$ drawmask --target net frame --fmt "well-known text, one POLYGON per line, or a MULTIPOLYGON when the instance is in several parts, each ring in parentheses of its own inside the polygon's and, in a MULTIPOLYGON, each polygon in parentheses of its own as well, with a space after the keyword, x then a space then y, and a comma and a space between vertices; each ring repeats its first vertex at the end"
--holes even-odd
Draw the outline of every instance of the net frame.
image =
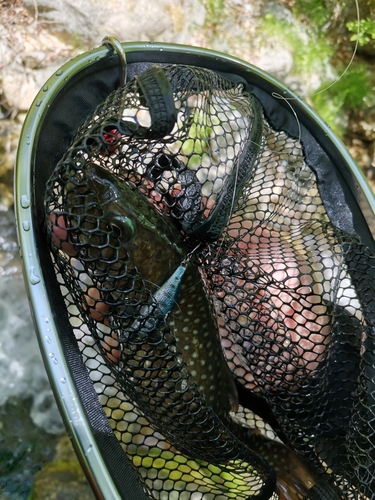
MULTIPOLYGON (((64 305, 54 290, 49 252, 43 243, 44 234, 41 225, 45 184, 53 167, 61 156, 77 128, 91 111, 118 85, 117 57, 110 49, 101 47, 77 57, 65 65, 52 76, 37 96, 26 118, 20 140, 15 177, 16 213, 20 247, 23 258, 25 282, 43 357, 53 390, 65 423, 78 455, 95 493, 98 498, 119 498, 126 494, 126 498, 147 498, 132 475, 131 467, 125 462, 117 471, 108 455, 124 457, 103 417, 94 390, 89 394, 81 388, 90 384, 69 330, 64 305), (66 319, 57 323, 56 318, 66 319)), ((257 68, 229 56, 197 48, 163 44, 134 44, 122 44, 127 56, 129 77, 140 72, 151 64, 183 63, 213 69, 236 81, 236 75, 246 80, 251 86, 254 93, 265 106, 274 127, 284 128, 292 136, 298 136, 298 125, 288 103, 291 103, 300 123, 306 154, 314 165, 319 179, 327 211, 332 221, 341 229, 359 234, 364 242, 374 251, 375 222, 374 218, 375 204, 374 197, 363 176, 342 144, 308 106, 279 82, 257 68), (333 201, 330 192, 340 193, 333 201), (282 97, 275 99, 274 93, 282 97)))

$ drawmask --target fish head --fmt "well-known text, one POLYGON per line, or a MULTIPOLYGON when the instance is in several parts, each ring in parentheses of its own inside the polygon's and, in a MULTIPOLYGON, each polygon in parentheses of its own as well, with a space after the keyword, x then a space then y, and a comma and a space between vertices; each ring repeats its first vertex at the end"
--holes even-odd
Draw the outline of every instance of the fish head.
POLYGON ((172 274, 185 256, 186 252, 179 231, 155 207, 144 195, 127 181, 94 163, 87 171, 87 184, 90 194, 86 197, 85 213, 96 212, 98 219, 97 224, 105 226, 104 232, 108 232, 108 241, 116 240, 120 246, 120 256, 131 261, 145 279, 159 286, 172 274))

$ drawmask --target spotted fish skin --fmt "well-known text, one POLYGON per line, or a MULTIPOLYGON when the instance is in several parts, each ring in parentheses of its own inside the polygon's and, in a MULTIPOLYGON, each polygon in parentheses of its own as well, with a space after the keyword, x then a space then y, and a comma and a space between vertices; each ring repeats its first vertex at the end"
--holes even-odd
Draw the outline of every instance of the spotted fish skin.
MULTIPOLYGON (((181 263, 171 277, 153 294, 153 300, 157 306, 160 313, 160 320, 167 317, 175 309, 168 322, 182 352, 182 356, 200 390, 216 413, 227 422, 229 411, 236 411, 238 404, 237 391, 233 380, 228 371, 228 367, 223 357, 222 349, 216 340, 216 321, 211 312, 205 291, 201 285, 201 278, 194 262, 190 267, 188 263, 181 263), (218 388, 218 380, 223 382, 222 386, 218 388)), ((156 327, 155 321, 150 321, 148 329, 156 327)), ((145 318, 149 310, 146 305, 145 318)))
POLYGON ((205 291, 202 285, 202 279, 194 260, 189 265, 181 286, 178 304, 170 318, 169 323, 180 348, 184 359, 200 390, 210 405, 221 418, 227 419, 229 411, 235 411, 238 406, 238 399, 237 392, 231 373, 228 377, 228 366, 225 360, 221 346, 217 341, 217 331, 216 320, 213 314, 205 291))
MULTIPOLYGON (((107 222, 118 225, 119 218, 129 219, 134 227, 134 235, 127 241, 121 241, 121 252, 126 251, 127 257, 145 281, 158 287, 152 294, 156 294, 156 300, 160 301, 160 293, 157 289, 165 285, 187 255, 187 250, 181 240, 181 236, 171 223, 162 216, 139 192, 132 189, 124 181, 120 181, 114 174, 94 165, 88 173, 88 183, 92 191, 95 192, 104 212, 107 222)), ((193 255, 186 265, 179 289, 177 303, 168 319, 168 323, 175 338, 180 352, 196 383, 209 404, 221 416, 227 416, 228 412, 236 408, 238 398, 232 375, 225 360, 218 334, 217 324, 193 255)))

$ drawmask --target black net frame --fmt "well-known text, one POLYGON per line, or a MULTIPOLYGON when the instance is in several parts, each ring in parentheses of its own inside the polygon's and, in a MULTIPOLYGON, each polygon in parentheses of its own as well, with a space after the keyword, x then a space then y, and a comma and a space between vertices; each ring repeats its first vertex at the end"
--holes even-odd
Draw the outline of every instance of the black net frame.
MULTIPOLYGON (((34 234, 42 267, 44 284, 55 313, 55 320, 68 364, 71 371, 90 426, 93 431, 104 461, 119 491, 126 492, 126 498, 132 498, 130 491, 134 492, 134 498, 146 498, 134 477, 132 482, 128 482, 132 475, 123 457, 122 451, 112 433, 93 389, 89 389, 90 383, 67 318, 65 305, 57 289, 49 249, 45 246, 44 209, 43 204, 46 182, 71 140, 78 127, 95 108, 118 84, 118 72, 115 58, 108 57, 88 66, 84 73, 80 72, 66 82, 57 99, 53 100, 38 129, 37 140, 34 145, 32 174, 34 190, 32 207, 36 230, 34 234)), ((363 193, 341 153, 324 132, 297 101, 292 101, 294 111, 297 115, 301 128, 301 138, 306 158, 318 179, 321 196, 330 219, 337 229, 349 234, 358 234, 373 253, 375 247, 371 230, 372 221, 364 216, 363 193)), ((297 121, 287 101, 274 97, 272 93, 280 94, 280 87, 256 72, 249 72, 247 67, 236 61, 210 55, 185 52, 169 51, 164 48, 163 52, 157 50, 128 52, 128 80, 153 64, 181 63, 208 68, 225 75, 232 82, 247 80, 248 89, 258 97, 262 104, 267 118, 275 130, 283 129, 290 137, 298 138, 299 132, 297 121)), ((360 281, 362 288, 371 290, 373 277, 369 273, 367 282, 360 281)), ((350 251, 356 254, 354 246, 350 251)), ((354 265, 353 277, 357 271, 354 265)), ((252 397, 247 394, 243 398, 252 397)))

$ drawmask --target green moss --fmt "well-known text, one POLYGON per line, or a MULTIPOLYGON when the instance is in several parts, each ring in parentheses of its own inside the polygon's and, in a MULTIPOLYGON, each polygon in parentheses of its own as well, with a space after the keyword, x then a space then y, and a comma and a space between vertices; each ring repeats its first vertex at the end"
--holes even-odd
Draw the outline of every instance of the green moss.
POLYGON ((28 500, 73 500, 77 498, 84 500, 93 500, 94 496, 89 486, 78 461, 57 461, 46 464, 43 468, 37 475, 28 500))
MULTIPOLYGON (((359 37, 357 37, 357 21, 348 22, 335 11, 336 2, 325 0, 295 0, 292 12, 293 16, 290 20, 287 16, 283 18, 276 17, 273 13, 268 13, 262 21, 261 28, 264 32, 269 43, 276 43, 283 46, 291 52, 294 61, 292 75, 302 75, 306 80, 316 74, 324 76, 328 62, 334 67, 338 75, 344 75, 334 80, 323 82, 320 88, 313 92, 309 97, 310 103, 314 109, 338 135, 342 136, 345 132, 348 115, 375 106, 375 98, 374 94, 375 78, 369 70, 366 64, 355 61, 348 69, 341 63, 336 64, 338 49, 337 42, 338 36, 350 43, 346 34, 346 25, 354 33, 350 40, 358 39, 359 44, 371 43, 375 44, 375 22, 368 19, 360 21, 359 37), (334 24, 339 27, 340 35, 331 28, 334 24)), ((348 5, 348 2, 340 2, 339 8, 342 15, 348 5)))
POLYGON ((321 86, 322 92, 315 93, 310 97, 313 103, 314 108, 317 112, 334 130, 339 135, 344 134, 344 128, 340 116, 343 112, 348 114, 357 112, 364 109, 375 106, 375 98, 373 90, 375 83, 374 77, 365 64, 357 63, 353 63, 345 74, 337 81, 331 87, 327 88, 330 83, 330 81, 321 86))
POLYGON ((225 0, 200 0, 204 6, 206 10, 206 18, 205 27, 215 32, 218 28, 223 22, 225 18, 224 11, 225 13, 225 0))
POLYGON ((276 17, 273 13, 269 12, 260 20, 260 24, 259 28, 267 41, 270 37, 274 39, 280 39, 283 44, 290 45, 290 39, 289 35, 293 30, 293 24, 288 22, 286 19, 276 17))
POLYGON ((302 74, 309 74, 311 75, 323 70, 326 63, 332 56, 334 52, 333 46, 323 39, 315 39, 305 44, 301 44, 296 50, 295 61, 295 71, 302 74))
POLYGON ((302 74, 306 76, 321 72, 326 62, 334 53, 335 47, 325 38, 320 38, 310 30, 307 30, 302 24, 295 21, 295 19, 290 20, 276 17, 273 13, 267 13, 261 22, 260 29, 265 36, 263 37, 268 43, 273 41, 279 46, 283 46, 290 51, 294 60, 293 74, 302 74))
POLYGON ((323 33, 327 25, 331 19, 337 2, 322 0, 295 0, 293 8, 293 14, 300 19, 305 19, 311 29, 313 29, 319 35, 323 33))

